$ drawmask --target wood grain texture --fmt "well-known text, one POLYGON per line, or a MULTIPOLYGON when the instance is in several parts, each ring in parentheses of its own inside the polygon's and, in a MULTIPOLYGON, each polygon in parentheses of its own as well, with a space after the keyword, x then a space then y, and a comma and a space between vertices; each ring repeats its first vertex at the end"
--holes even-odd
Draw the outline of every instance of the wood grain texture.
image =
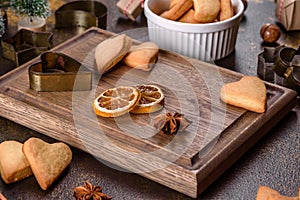
POLYGON ((0 115, 37 131, 88 152, 98 158, 139 174, 186 194, 195 197, 201 192, 261 137, 269 129, 295 105, 296 94, 292 91, 275 85, 266 84, 268 93, 267 112, 263 114, 248 112, 246 110, 223 104, 220 100, 219 93, 223 84, 240 79, 242 75, 198 60, 189 59, 167 51, 160 50, 158 62, 150 73, 130 68, 121 63, 104 75, 98 74, 95 66, 94 51, 97 44, 114 34, 95 28, 91 28, 83 34, 69 40, 52 50, 64 53, 80 61, 93 72, 92 90, 76 92, 36 92, 29 89, 28 67, 39 59, 35 59, 0 78, 0 115), (133 85, 147 83, 156 84, 161 87, 165 95, 165 107, 163 111, 147 115, 128 114, 117 118, 104 118, 98 117, 93 113, 91 105, 93 99, 105 89, 121 85, 133 85), (192 122, 186 131, 173 136, 155 134, 158 132, 152 126, 155 116, 167 111, 179 111, 192 122))

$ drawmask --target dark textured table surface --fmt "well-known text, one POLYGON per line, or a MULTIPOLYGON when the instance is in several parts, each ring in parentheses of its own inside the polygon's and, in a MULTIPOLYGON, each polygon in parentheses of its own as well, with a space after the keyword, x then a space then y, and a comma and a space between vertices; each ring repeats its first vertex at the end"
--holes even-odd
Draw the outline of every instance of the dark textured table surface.
MULTIPOLYGON (((300 110, 298 105, 229 169, 198 197, 201 199, 207 199, 246 200, 255 199, 259 185, 265 185, 278 190, 282 195, 296 196, 300 182, 300 133, 299 129, 300 117, 300 110)), ((103 191, 117 199, 189 199, 191 198, 159 184, 135 174, 120 171, 109 167, 86 153, 73 148, 73 159, 69 167, 59 180, 47 191, 41 190, 33 176, 13 184, 8 185, 0 180, 0 190, 9 199, 73 199, 73 187, 81 185, 87 180, 94 184, 103 186, 103 191)), ((271 0, 249 0, 247 9, 240 27, 235 51, 231 55, 224 59, 216 62, 217 65, 249 75, 256 75, 257 57, 264 45, 259 35, 260 28, 264 23, 275 23, 275 3, 271 0)), ((127 19, 116 9, 116 0, 103 0, 109 9, 107 30, 117 33, 125 31, 136 34, 138 40, 146 25, 146 20, 143 14, 134 22, 127 19)), ((0 117, 0 140, 16 140, 23 142, 31 136, 39 137, 49 142, 56 141, 6 119, 0 117)), ((281 26, 282 34, 278 44, 296 47, 300 44, 300 31, 286 32, 281 26)), ((61 32, 53 29, 53 15, 49 20, 47 30, 54 31, 54 46, 75 33, 70 31, 61 32)), ((1 74, 5 73, 14 67, 1 58, 1 74)), ((9 14, 9 34, 13 34, 16 30, 14 17, 9 14)), ((68 1, 51 1, 53 10, 68 1)))

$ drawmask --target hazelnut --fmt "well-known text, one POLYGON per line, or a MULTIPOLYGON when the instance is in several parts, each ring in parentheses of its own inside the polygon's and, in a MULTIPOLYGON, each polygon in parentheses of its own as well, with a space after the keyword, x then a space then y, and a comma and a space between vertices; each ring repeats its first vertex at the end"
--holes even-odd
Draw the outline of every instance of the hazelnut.
POLYGON ((281 33, 280 29, 277 25, 273 24, 266 24, 262 26, 260 32, 261 38, 262 38, 264 42, 271 43, 276 42, 279 38, 281 33))

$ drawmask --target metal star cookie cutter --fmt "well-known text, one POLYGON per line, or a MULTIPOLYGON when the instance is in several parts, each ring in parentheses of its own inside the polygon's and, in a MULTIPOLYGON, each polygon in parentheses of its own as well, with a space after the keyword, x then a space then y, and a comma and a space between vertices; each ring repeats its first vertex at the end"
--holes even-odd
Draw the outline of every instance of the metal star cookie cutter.
POLYGON ((96 1, 73 1, 75 2, 70 2, 65 4, 56 10, 55 15, 55 28, 60 28, 77 27, 79 26, 88 28, 94 26, 96 26, 103 29, 106 29, 107 21, 107 8, 103 3, 96 1))
POLYGON ((266 81, 271 82, 275 82, 275 78, 274 65, 276 59, 278 55, 279 50, 283 47, 281 46, 277 46, 279 47, 264 47, 264 51, 258 54, 257 73, 258 77, 266 81))
POLYGON ((35 32, 30 30, 24 29, 20 29, 16 34, 11 37, 6 38, 1 41, 1 44, 3 52, 3 57, 7 59, 11 60, 17 65, 15 66, 19 66, 32 59, 40 55, 41 53, 46 51, 50 49, 51 47, 52 40, 53 34, 49 32, 35 32))
POLYGON ((92 84, 92 73, 84 66, 76 60, 62 53, 53 52, 49 51, 41 54, 41 61, 33 64, 29 67, 28 72, 29 72, 30 88, 36 91, 43 92, 49 92, 72 91, 78 91, 91 90, 92 84))

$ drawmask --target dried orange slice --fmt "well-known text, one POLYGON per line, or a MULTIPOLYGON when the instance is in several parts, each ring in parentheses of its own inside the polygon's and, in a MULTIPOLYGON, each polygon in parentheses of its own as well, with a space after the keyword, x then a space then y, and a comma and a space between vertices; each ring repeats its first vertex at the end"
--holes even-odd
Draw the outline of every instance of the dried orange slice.
POLYGON ((137 104, 141 96, 140 92, 139 91, 136 87, 126 86, 119 86, 119 87, 108 89, 101 93, 93 102, 93 108, 95 113, 100 116, 105 117, 116 117, 124 114, 127 113, 133 109, 137 104))
POLYGON ((157 111, 163 108, 164 106, 164 95, 162 91, 158 86, 154 85, 140 85, 136 87, 140 92, 141 93, 141 97, 138 102, 138 104, 129 112, 134 113, 138 113, 140 114, 145 113, 149 113, 157 111))

